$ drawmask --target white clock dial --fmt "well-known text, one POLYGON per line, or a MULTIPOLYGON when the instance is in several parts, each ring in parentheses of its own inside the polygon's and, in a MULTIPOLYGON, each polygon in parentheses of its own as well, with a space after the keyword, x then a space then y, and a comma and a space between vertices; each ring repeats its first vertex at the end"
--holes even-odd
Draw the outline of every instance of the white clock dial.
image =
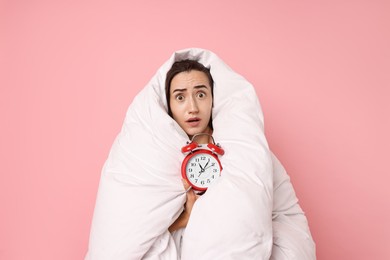
POLYGON ((189 181, 196 186, 202 188, 207 188, 215 181, 220 177, 220 166, 217 160, 214 156, 207 154, 203 153, 199 153, 190 158, 187 163, 186 168, 186 174, 189 181))

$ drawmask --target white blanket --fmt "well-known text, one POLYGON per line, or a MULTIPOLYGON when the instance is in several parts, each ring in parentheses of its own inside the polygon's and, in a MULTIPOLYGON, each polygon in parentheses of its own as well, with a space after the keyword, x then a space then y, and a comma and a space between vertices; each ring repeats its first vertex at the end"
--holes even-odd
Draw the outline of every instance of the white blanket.
POLYGON ((181 260, 194 259, 315 259, 314 247, 304 214, 299 206, 289 179, 282 166, 270 151, 263 130, 263 116, 255 91, 251 84, 232 70, 212 52, 200 49, 186 49, 174 53, 147 85, 135 98, 129 108, 122 128, 113 145, 108 158, 103 168, 92 225, 88 252, 85 260, 154 259, 181 260), (173 119, 168 116, 165 94, 165 75, 175 61, 188 58, 195 59, 209 68, 215 82, 213 116, 214 138, 225 149, 225 155, 220 158, 223 167, 222 176, 195 204, 187 227, 170 234, 167 230, 181 213, 186 196, 181 180, 180 167, 184 156, 180 150, 189 138, 173 119))

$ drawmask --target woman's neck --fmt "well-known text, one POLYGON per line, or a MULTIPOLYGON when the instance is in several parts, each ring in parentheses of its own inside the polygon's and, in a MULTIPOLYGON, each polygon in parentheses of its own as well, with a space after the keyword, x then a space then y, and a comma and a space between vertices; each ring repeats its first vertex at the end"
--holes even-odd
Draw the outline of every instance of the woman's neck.
MULTIPOLYGON (((211 136, 213 132, 210 128, 203 132, 204 134, 196 136, 194 140, 193 141, 197 142, 199 144, 207 144, 213 141, 211 136)), ((193 136, 189 136, 189 137, 191 140, 193 136)), ((201 134, 200 132, 199 134, 201 134)))

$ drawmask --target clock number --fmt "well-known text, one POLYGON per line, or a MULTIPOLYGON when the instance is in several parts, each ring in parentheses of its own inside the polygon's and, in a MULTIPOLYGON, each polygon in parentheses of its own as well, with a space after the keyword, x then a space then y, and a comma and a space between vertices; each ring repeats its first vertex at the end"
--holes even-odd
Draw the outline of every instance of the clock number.
POLYGON ((191 172, 192 172, 192 168, 189 168, 188 171, 191 172))
POLYGON ((203 156, 201 158, 202 161, 206 160, 206 158, 207 157, 203 156))
POLYGON ((202 180, 201 183, 203 185, 206 183, 202 180))
POLYGON ((199 182, 198 181, 198 179, 195 179, 195 183, 199 182))
POLYGON ((199 158, 195 158, 195 162, 199 162, 199 158))
POLYGON ((190 178, 194 178, 194 174, 192 174, 191 173, 190 178))
POLYGON ((196 165, 196 163, 191 163, 191 167, 197 166, 196 165))
POLYGON ((213 169, 213 172, 216 173, 217 171, 217 169, 213 169))
POLYGON ((210 179, 207 179, 207 183, 210 183, 210 179))

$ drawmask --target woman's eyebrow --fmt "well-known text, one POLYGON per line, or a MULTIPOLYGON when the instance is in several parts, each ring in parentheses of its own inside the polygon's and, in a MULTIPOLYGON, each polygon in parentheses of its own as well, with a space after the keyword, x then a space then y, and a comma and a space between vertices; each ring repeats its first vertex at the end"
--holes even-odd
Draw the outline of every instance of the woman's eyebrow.
POLYGON ((196 85, 198 86, 194 86, 194 88, 198 89, 202 88, 206 88, 207 90, 207 86, 205 85, 196 85))
POLYGON ((187 90, 188 89, 175 89, 175 91, 174 89, 172 93, 179 92, 183 92, 187 90))
MULTIPOLYGON (((187 88, 183 88, 185 89, 177 89, 173 90, 172 94, 176 92, 183 92, 187 91, 187 88)), ((207 89, 207 86, 205 85, 198 85, 194 86, 194 89, 198 89, 205 88, 207 89)))

